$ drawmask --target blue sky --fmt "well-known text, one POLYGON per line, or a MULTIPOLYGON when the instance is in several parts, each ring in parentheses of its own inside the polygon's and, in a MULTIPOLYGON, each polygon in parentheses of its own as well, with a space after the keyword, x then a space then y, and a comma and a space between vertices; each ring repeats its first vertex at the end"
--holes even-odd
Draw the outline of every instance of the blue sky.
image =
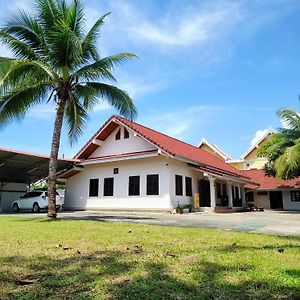
MULTIPOLYGON (((85 0, 88 27, 102 14, 112 10, 112 15, 107 18, 102 30, 99 46, 103 56, 120 52, 132 52, 139 56, 138 60, 128 62, 115 71, 119 86, 130 93, 138 109, 138 122, 193 144, 197 145, 202 137, 215 144, 234 158, 238 158, 263 131, 270 127, 277 129, 280 125, 275 112, 282 107, 299 108, 300 33, 300 2, 296 0, 209 1, 195 0, 109 0, 103 1, 85 0)), ((0 131, 0 147, 4 147, 44 154, 49 153, 55 108, 51 105, 41 105, 33 108, 21 122, 12 122, 0 131)), ((71 147, 68 142, 66 131, 62 136, 60 156, 72 157, 77 151, 115 110, 111 109, 104 102, 99 104, 91 114, 85 130, 78 143, 71 147)), ((24 9, 32 13, 32 1, 22 0, 1 1, 0 19, 5 18, 16 9, 24 9)), ((0 56, 9 55, 9 50, 0 45, 0 56)))

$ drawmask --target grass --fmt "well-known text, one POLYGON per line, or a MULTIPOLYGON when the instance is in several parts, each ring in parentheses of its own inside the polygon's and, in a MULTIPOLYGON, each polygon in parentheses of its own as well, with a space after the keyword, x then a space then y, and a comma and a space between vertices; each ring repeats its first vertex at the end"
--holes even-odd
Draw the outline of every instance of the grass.
POLYGON ((277 299, 300 299, 300 238, 282 237, 204 229, 194 229, 126 224, 110 223, 97 221, 63 220, 52 222, 44 220, 0 217, 0 299, 128 299, 277 299))

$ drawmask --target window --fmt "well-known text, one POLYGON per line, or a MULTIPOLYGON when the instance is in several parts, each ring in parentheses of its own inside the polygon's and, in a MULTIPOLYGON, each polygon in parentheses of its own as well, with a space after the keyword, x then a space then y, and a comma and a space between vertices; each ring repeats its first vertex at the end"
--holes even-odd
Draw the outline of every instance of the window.
POLYGON ((124 139, 128 139, 129 137, 129 133, 127 129, 125 127, 124 130, 124 139))
POLYGON ((99 179, 90 179, 89 192, 89 197, 97 197, 98 195, 99 183, 99 179))
POLYGON ((245 193, 246 202, 254 202, 254 193, 252 192, 249 192, 245 193))
POLYGON ((129 176, 129 189, 128 194, 129 196, 133 196, 140 195, 140 176, 129 176))
POLYGON ((104 178, 104 190, 103 195, 106 196, 113 196, 114 182, 114 178, 104 178))
POLYGON ((192 178, 190 177, 185 177, 185 182, 186 192, 186 196, 192 196, 192 178))
POLYGON ((121 130, 120 128, 115 136, 115 140, 120 140, 121 136, 121 130))
POLYGON ((43 192, 37 192, 34 191, 26 193, 23 197, 22 195, 22 198, 30 198, 37 197, 41 196, 43 192))
POLYGON ((175 175, 175 194, 177 195, 181 195, 182 197, 183 193, 183 189, 182 176, 178 175, 175 175))
POLYGON ((118 174, 119 172, 119 168, 114 168, 113 170, 113 174, 118 174))
POLYGON ((153 174, 151 175, 147 175, 147 195, 159 195, 159 175, 157 174, 153 174))
POLYGON ((300 202, 300 191, 291 191, 291 201, 294 202, 300 202))

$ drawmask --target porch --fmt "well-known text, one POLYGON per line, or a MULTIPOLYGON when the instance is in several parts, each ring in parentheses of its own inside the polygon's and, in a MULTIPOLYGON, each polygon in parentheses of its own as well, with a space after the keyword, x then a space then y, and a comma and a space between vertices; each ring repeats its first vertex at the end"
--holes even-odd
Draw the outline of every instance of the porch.
POLYGON ((241 182, 232 180, 232 179, 229 180, 212 176, 204 176, 203 179, 198 181, 199 205, 200 211, 213 210, 220 208, 231 208, 237 210, 241 209, 246 207, 245 190, 245 184, 241 182))

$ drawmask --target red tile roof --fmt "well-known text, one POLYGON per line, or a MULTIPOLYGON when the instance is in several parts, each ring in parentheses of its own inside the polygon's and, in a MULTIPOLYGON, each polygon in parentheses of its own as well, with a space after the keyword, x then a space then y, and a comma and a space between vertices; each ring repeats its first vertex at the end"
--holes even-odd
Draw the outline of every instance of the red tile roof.
POLYGON ((218 170, 225 174, 238 177, 242 177, 248 179, 246 175, 239 170, 227 164, 222 160, 209 153, 206 151, 184 142, 154 130, 134 122, 128 120, 116 115, 112 115, 105 123, 79 152, 75 156, 76 159, 87 159, 90 154, 95 150, 92 140, 94 139, 105 140, 116 127, 111 124, 114 123, 119 123, 126 126, 148 141, 156 146, 163 151, 172 156, 179 158, 181 158, 202 166, 218 170))
POLYGON ((266 175, 264 170, 252 169, 254 170, 244 170, 243 172, 246 176, 250 177, 251 181, 256 182, 260 185, 258 186, 250 185, 246 185, 246 188, 261 190, 270 190, 283 189, 300 188, 300 177, 289 180, 280 180, 271 176, 266 175))

